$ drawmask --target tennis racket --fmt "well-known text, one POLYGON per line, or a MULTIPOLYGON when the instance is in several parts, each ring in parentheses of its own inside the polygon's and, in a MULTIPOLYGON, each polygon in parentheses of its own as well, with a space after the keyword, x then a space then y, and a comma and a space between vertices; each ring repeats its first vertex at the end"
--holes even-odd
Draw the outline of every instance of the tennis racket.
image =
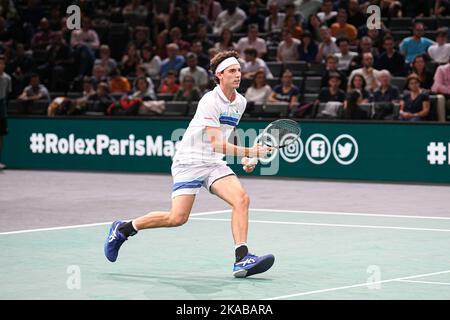
MULTIPOLYGON (((300 125, 295 121, 290 119, 280 119, 270 123, 257 138, 254 143, 274 148, 281 149, 297 141, 298 138, 300 137, 301 131, 300 125)), ((246 165, 256 165, 258 161, 258 157, 252 157, 246 165)))

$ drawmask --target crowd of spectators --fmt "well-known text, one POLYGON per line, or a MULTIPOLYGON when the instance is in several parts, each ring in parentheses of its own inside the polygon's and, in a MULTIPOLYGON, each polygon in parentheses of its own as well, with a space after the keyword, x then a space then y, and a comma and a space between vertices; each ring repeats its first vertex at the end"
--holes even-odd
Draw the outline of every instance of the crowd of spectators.
POLYGON ((273 103, 288 103, 291 116, 304 116, 315 107, 323 106, 322 116, 337 117, 335 106, 342 104, 344 118, 361 118, 361 105, 369 103, 397 103, 400 107, 399 120, 428 120, 431 94, 441 94, 450 100, 450 57, 449 28, 437 23, 450 15, 450 0, 413 1, 373 0, 259 0, 249 1, 229 0, 159 1, 149 0, 81 1, 75 2, 81 9, 81 30, 70 30, 67 26, 66 9, 73 1, 32 0, 22 1, 0 0, 0 81, 0 89, 2 105, 13 100, 18 101, 17 113, 32 113, 39 103, 46 103, 48 115, 75 114, 105 115, 110 114, 139 114, 141 108, 159 115, 162 111, 157 101, 168 100, 194 102, 214 86, 214 77, 208 69, 210 59, 221 50, 236 50, 241 58, 242 79, 249 82, 242 92, 249 102, 260 104, 273 103), (300 72, 285 66, 304 61, 322 79, 311 104, 303 100, 308 81, 300 83, 294 81, 300 72), (366 8, 372 4, 380 6, 383 20, 380 29, 372 30, 367 28, 366 8), (390 28, 390 22, 403 17, 410 24, 399 33, 390 28), (391 83, 392 77, 404 77, 405 87, 396 87, 391 83), (276 72, 271 67, 277 63, 283 67, 276 72), (278 81, 278 85, 267 85, 269 81, 278 81))

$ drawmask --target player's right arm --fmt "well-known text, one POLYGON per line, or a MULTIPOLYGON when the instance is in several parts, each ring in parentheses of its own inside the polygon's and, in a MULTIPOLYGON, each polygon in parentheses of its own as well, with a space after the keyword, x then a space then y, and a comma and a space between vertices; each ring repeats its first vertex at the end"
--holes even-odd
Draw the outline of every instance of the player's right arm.
POLYGON ((232 144, 227 141, 223 140, 222 133, 219 127, 214 127, 206 126, 206 133, 209 141, 214 151, 214 152, 221 153, 226 155, 230 155, 242 157, 263 157, 272 152, 272 147, 257 145, 249 148, 232 144))

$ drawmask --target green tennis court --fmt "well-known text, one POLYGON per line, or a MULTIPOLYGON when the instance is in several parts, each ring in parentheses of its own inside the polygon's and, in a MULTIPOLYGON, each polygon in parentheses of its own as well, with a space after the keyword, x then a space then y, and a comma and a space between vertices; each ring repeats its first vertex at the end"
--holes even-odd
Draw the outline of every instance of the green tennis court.
POLYGON ((250 237, 251 249, 255 254, 274 253, 276 258, 274 267, 266 273, 246 279, 232 278, 233 251, 230 243, 230 210, 193 213, 189 222, 181 228, 149 230, 141 232, 123 246, 117 263, 110 263, 103 257, 103 245, 110 223, 7 232, 0 233, 1 288, 0 299, 450 299, 450 217, 440 217, 381 214, 253 209, 250 213, 250 237))

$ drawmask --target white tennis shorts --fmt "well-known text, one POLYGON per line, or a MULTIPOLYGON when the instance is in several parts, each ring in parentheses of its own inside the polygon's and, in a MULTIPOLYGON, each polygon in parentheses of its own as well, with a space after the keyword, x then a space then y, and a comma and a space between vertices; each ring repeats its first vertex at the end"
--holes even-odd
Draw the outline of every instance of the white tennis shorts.
POLYGON ((211 193, 210 186, 216 181, 224 177, 235 174, 232 169, 230 169, 225 163, 223 164, 197 166, 177 164, 173 164, 171 170, 173 179, 172 198, 181 195, 197 195, 203 185, 211 193))

